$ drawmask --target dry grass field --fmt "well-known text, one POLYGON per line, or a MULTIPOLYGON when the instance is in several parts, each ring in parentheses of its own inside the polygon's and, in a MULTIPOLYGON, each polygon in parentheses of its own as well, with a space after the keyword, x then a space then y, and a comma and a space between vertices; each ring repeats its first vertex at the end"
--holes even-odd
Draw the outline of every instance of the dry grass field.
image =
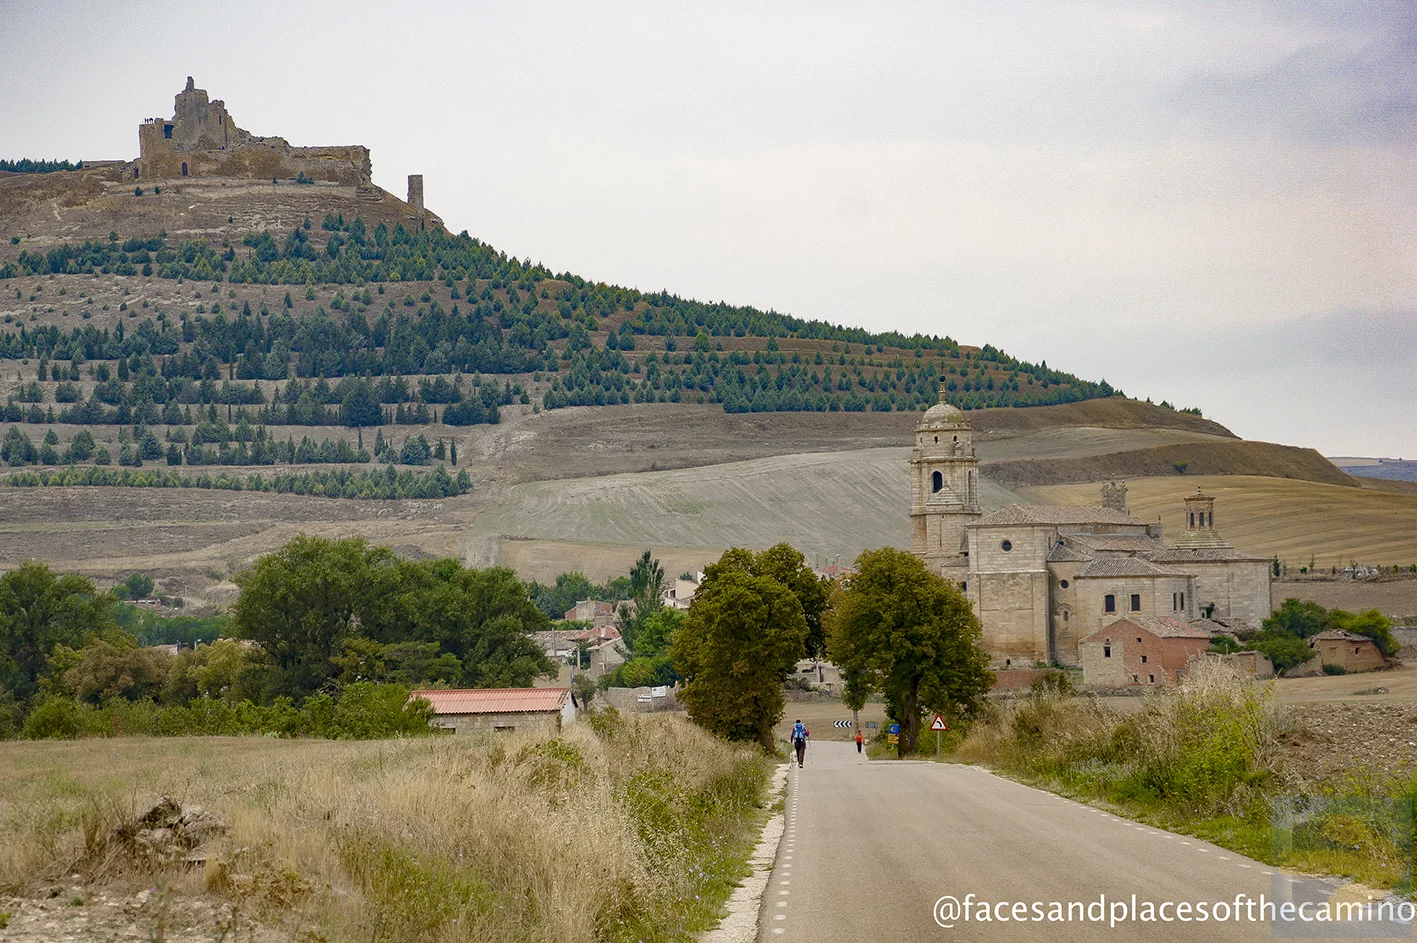
MULTIPOLYGON (((1216 498, 1218 529, 1238 548, 1263 556, 1277 556, 1295 569, 1313 559, 1318 568, 1342 567, 1354 561, 1372 565, 1408 565, 1417 562, 1417 495, 1269 477, 1188 475, 1127 480, 1131 513, 1145 520, 1160 520, 1172 537, 1184 529, 1182 499, 1198 487, 1216 498)), ((1020 489, 1031 500, 1042 503, 1095 504, 1096 484, 1071 484, 1020 489)))
POLYGON ((242 738, 123 738, 74 742, 0 743, 0 907, 10 915, 5 940, 120 939, 398 940, 445 943, 616 940, 684 940, 709 923, 739 877, 759 820, 767 767, 758 752, 719 741, 677 717, 643 717, 598 732, 578 723, 556 740, 520 734, 360 742, 242 738), (230 830, 206 842, 198 866, 164 862, 117 832, 165 795, 206 809, 230 830), (52 896, 64 903, 59 913, 46 905, 52 896))

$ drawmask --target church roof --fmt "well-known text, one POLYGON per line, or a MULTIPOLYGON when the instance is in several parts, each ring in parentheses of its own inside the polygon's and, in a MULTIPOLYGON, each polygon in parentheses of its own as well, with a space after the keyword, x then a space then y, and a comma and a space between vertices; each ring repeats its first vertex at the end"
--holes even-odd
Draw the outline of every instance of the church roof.
POLYGON ((1079 578, 1140 577, 1185 576, 1183 572, 1160 566, 1142 557, 1101 557, 1093 560, 1077 574, 1079 578))
POLYGON ((1212 635, 1202 629, 1166 617, 1146 616, 1134 616, 1118 620, 1091 634, 1084 642, 1090 642, 1105 636, 1115 637, 1119 635, 1123 626, 1131 626, 1162 638, 1180 638, 1209 639, 1212 635))
POLYGON ((1155 538, 1148 535, 1104 534, 1069 534, 1062 537, 1066 542, 1075 544, 1088 551, 1101 552, 1145 553, 1161 550, 1163 545, 1155 538))
POLYGON ((1159 550, 1147 554, 1148 558, 1155 562, 1165 564, 1184 564, 1196 562, 1264 562, 1268 558, 1258 557, 1240 552, 1232 547, 1195 549, 1177 546, 1159 550))
POLYGON ((1048 562, 1084 562, 1092 559, 1091 554, 1084 553, 1075 547, 1059 541, 1050 551, 1047 558, 1048 562))
POLYGON ((1024 525, 1066 525, 1105 524, 1146 525, 1143 521, 1109 508, 1060 505, 1024 505, 1014 504, 986 515, 967 526, 973 527, 1017 524, 1024 525))

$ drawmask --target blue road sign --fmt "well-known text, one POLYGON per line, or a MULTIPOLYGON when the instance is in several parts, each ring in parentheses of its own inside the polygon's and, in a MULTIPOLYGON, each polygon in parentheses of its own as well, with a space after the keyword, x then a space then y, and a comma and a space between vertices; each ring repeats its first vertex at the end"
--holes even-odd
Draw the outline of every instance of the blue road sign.
POLYGON ((893 724, 895 723, 889 725, 888 729, 888 733, 894 735, 899 735, 900 731, 900 727, 899 724, 893 724))

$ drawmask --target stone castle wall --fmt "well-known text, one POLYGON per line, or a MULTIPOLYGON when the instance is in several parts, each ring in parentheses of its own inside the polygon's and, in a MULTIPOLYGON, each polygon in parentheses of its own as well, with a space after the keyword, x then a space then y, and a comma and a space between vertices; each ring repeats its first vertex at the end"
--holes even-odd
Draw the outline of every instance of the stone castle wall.
POLYGON ((240 178, 289 180, 300 178, 356 186, 372 182, 372 162, 369 149, 359 145, 320 147, 292 147, 284 138, 255 136, 237 126, 221 100, 210 101, 205 90, 195 88, 190 76, 186 88, 176 96, 173 119, 149 119, 139 126, 140 157, 135 166, 135 176, 142 179, 219 176, 240 178))

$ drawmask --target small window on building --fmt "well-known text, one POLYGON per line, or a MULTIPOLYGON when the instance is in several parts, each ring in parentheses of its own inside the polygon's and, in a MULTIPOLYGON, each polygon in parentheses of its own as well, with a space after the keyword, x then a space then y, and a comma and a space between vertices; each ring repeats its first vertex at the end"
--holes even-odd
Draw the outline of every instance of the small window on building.
POLYGON ((181 167, 181 176, 185 177, 188 176, 189 170, 187 162, 182 162, 181 167))
POLYGON ((1116 610, 1116 605, 1115 596, 1112 594, 1107 594, 1104 598, 1104 610, 1108 613, 1114 613, 1116 610))
POLYGON ((1361 654, 1361 650, 1359 647, 1355 646, 1354 650, 1354 654, 1357 655, 1361 654))
POLYGON ((1155 680, 1155 675, 1148 675, 1148 683, 1155 684, 1156 678, 1155 680))
POLYGON ((934 436, 934 443, 938 445, 939 440, 939 436, 934 436))
POLYGON ((1185 597, 1184 593, 1180 593, 1180 607, 1183 611, 1186 606, 1185 601, 1185 597))
POLYGON ((1062 615, 1063 620, 1065 623, 1069 621, 1070 614, 1068 610, 1063 610, 1062 615))
POLYGON ((1140 661, 1141 659, 1141 663, 1146 664, 1148 661, 1148 656, 1146 655, 1142 655, 1140 661))
POLYGON ((1139 612, 1141 609, 1141 596, 1138 594, 1132 594, 1130 597, 1130 610, 1133 612, 1139 612))
POLYGON ((943 477, 941 472, 935 471, 932 475, 932 493, 936 493, 942 489, 943 483, 943 477))
POLYGON ((1008 540, 1004 540, 1001 544, 1001 549, 1005 552, 1010 552, 1013 548, 1012 542, 1008 540))
POLYGON ((1065 579, 1060 581, 1060 588, 1064 589, 1068 589, 1070 585, 1069 580, 1065 579))
POLYGON ((1112 657, 1111 650, 1110 640, 1104 643, 1104 658, 1108 658, 1112 657))
POLYGON ((173 129, 175 127, 171 124, 164 124, 164 138, 171 139, 173 134, 173 129))
POLYGON ((961 592, 967 592, 967 581, 961 581, 960 586, 961 592))
POLYGON ((497 724, 492 728, 497 732, 513 732, 517 729, 515 725, 507 725, 497 724))

